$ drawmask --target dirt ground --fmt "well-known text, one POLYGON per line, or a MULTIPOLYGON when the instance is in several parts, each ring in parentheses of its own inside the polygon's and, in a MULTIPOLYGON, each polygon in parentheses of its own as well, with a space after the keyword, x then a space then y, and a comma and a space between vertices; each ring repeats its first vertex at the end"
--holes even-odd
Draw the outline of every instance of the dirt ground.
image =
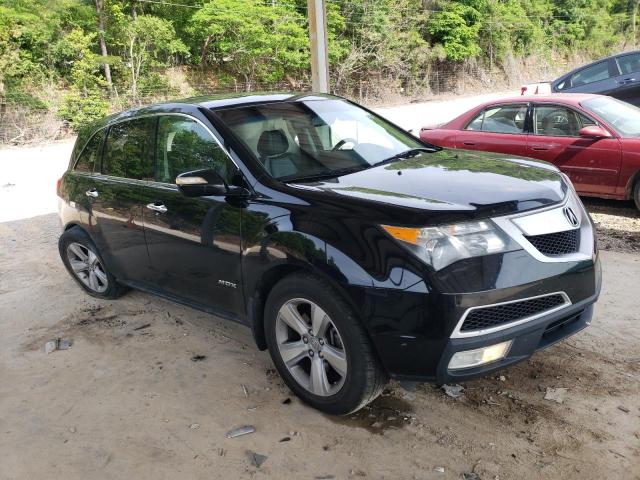
POLYGON ((464 385, 464 394, 455 400, 431 385, 405 386, 394 383, 371 406, 350 417, 332 418, 310 409, 294 398, 274 371, 268 354, 255 349, 248 329, 140 292, 131 292, 118 301, 98 301, 84 294, 65 271, 55 249, 60 227, 55 213, 0 224, 0 479, 62 478, 73 479, 246 479, 275 478, 302 479, 458 479, 474 471, 479 479, 640 479, 640 298, 638 294, 640 255, 603 250, 604 288, 593 323, 587 330, 509 370, 464 385), (73 339, 71 349, 45 354, 45 341, 59 336, 73 339), (256 433, 231 439, 224 438, 227 431, 243 425, 255 425, 256 433), (567 388, 563 404, 543 399, 548 388, 567 388), (257 468, 251 452, 267 456, 266 461, 257 468))

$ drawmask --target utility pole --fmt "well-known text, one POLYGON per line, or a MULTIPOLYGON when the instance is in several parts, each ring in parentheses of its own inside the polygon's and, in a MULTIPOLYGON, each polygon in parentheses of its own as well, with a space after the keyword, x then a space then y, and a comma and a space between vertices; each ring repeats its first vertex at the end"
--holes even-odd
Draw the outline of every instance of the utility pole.
POLYGON ((312 85, 313 91, 323 93, 329 93, 329 79, 328 62, 327 39, 326 11, 325 0, 307 0, 308 6, 308 18, 311 49, 312 85))

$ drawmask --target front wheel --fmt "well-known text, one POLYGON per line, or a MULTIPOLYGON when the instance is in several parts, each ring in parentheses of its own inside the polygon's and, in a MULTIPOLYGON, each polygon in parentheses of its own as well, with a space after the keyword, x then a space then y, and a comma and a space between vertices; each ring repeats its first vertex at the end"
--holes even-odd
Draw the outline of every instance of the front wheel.
POLYGON ((638 179, 635 184, 633 191, 633 198, 637 209, 640 210, 640 179, 638 179))
POLYGON ((334 288, 319 278, 311 275, 296 274, 285 278, 274 287, 267 301, 265 312, 265 325, 267 342, 271 356, 277 369, 291 390, 306 403, 322 411, 333 414, 347 414, 359 409, 377 397, 388 380, 378 363, 367 335, 352 310, 340 297, 334 288))

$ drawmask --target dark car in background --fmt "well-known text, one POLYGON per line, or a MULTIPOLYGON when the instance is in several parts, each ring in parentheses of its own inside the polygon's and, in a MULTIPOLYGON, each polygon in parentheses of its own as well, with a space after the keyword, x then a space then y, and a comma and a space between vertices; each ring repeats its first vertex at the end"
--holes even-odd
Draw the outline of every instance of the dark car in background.
MULTIPOLYGON (((640 107, 640 51, 632 51, 623 53, 598 60, 587 65, 579 67, 551 82, 550 87, 552 93, 587 93, 607 95, 640 107)), ((531 88, 523 87, 523 93, 534 93, 531 88)))
POLYGON ((473 378, 519 362, 589 325, 600 288, 600 269, 592 222, 567 178, 549 164, 513 157, 443 149, 424 143, 374 113, 339 97, 311 94, 276 94, 199 98, 151 106, 111 116, 79 135, 68 169, 58 183, 59 210, 63 228, 58 250, 67 269, 82 288, 98 298, 116 298, 131 286, 250 326, 259 349, 268 349, 279 372, 292 391, 309 404, 328 413, 344 414, 358 409, 379 395, 388 378, 445 383, 473 378))

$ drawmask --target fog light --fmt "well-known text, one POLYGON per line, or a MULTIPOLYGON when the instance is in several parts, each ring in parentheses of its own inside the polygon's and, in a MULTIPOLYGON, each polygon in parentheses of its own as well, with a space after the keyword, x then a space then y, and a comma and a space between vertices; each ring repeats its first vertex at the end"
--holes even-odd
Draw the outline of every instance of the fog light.
POLYGON ((508 341, 482 348, 471 350, 456 352, 451 359, 448 368, 451 370, 468 368, 486 364, 502 359, 506 356, 513 341, 508 341))

